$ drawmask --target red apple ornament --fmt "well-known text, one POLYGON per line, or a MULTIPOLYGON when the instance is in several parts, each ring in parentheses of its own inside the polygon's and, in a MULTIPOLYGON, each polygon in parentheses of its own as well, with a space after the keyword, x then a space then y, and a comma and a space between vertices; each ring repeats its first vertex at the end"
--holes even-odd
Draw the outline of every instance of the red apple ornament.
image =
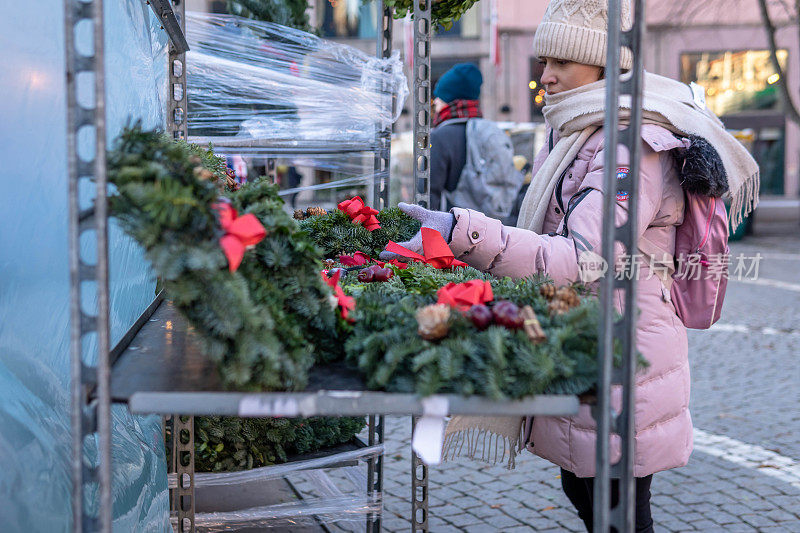
POLYGON ((518 306, 512 302, 506 301, 498 301, 492 308, 492 315, 493 313, 495 323, 512 330, 522 328, 524 321, 520 315, 518 306))
POLYGON ((375 270, 373 280, 379 282, 385 282, 393 277, 393 270, 387 267, 383 267, 375 270))
POLYGON ((372 282, 374 277, 374 271, 369 268, 365 268, 358 272, 357 278, 359 282, 365 283, 372 282))
POLYGON ((484 330, 493 322, 493 313, 486 305, 480 304, 476 304, 469 309, 466 314, 469 319, 478 330, 484 330))

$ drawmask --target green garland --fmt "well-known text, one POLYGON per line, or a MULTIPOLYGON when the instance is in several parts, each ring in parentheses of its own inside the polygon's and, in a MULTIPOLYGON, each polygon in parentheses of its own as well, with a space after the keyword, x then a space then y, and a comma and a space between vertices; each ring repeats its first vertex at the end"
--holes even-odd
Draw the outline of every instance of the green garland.
POLYGON ((333 210, 325 215, 313 216, 300 221, 300 228, 306 232, 323 251, 326 257, 335 258, 342 254, 351 254, 357 251, 363 252, 375 259, 390 240, 397 242, 405 241, 413 237, 420 228, 420 222, 410 217, 397 208, 388 208, 381 211, 377 216, 381 227, 371 232, 361 225, 353 223, 345 213, 337 209, 333 210))
MULTIPOLYGON (((431 11, 432 26, 440 25, 446 30, 451 29, 454 22, 460 19, 478 0, 431 0, 433 3, 431 11)), ((401 19, 405 17, 409 11, 413 16, 414 9, 413 4, 413 0, 385 0, 385 4, 395 10, 394 18, 401 19)))
POLYGON ((199 471, 234 471, 259 467, 286 462, 291 455, 310 453, 328 447, 348 442, 366 426, 364 417, 317 417, 305 419, 281 418, 196 417, 195 422, 195 468, 199 471))
POLYGON ((294 390, 303 388, 320 339, 325 347, 335 335, 335 315, 329 302, 330 290, 320 278, 320 251, 285 212, 276 188, 263 181, 253 182, 236 191, 227 191, 215 172, 220 171, 211 155, 204 159, 185 143, 176 143, 160 133, 143 131, 136 126, 124 131, 109 156, 109 180, 118 188, 111 200, 112 210, 124 229, 142 245, 157 275, 162 279, 168 296, 187 318, 202 339, 206 354, 217 363, 223 386, 243 390, 294 390), (268 236, 246 254, 238 271, 231 273, 218 241, 222 234, 213 205, 224 194, 240 214, 253 213, 268 230, 268 236))

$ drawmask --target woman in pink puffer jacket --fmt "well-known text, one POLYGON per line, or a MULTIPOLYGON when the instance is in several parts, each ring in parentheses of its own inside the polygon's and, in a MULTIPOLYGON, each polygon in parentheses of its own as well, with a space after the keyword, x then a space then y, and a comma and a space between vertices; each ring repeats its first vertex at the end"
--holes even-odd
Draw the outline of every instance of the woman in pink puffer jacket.
MULTIPOLYGON (((602 126, 602 87, 598 83, 605 75, 607 3, 597 0, 551 0, 534 40, 535 52, 545 67, 541 80, 547 92, 545 113, 548 141, 534 160, 533 180, 523 203, 517 227, 511 227, 471 209, 453 208, 450 213, 430 211, 418 206, 399 204, 404 211, 443 234, 455 256, 475 268, 500 276, 519 278, 545 273, 559 285, 580 281, 583 260, 601 252, 604 158, 605 150, 602 126)), ((692 100, 690 87, 648 73, 645 83, 645 123, 642 127, 638 214, 639 243, 661 250, 675 250, 676 227, 684 220, 684 188, 691 179, 696 192, 717 196, 728 190, 728 179, 739 190, 738 169, 728 161, 743 161, 742 168, 756 165, 743 148, 727 135, 716 117, 692 100), (707 163, 708 171, 679 176, 687 158, 707 163), (706 153, 689 155, 698 145, 705 146, 706 153)), ((637 375, 635 425, 636 531, 648 532, 654 530, 650 510, 650 485, 653 473, 686 465, 692 450, 692 424, 689 411, 690 381, 686 331, 660 279, 651 273, 647 262, 640 262, 637 289, 637 349, 649 361, 649 367, 637 375)), ((528 449, 562 468, 562 485, 588 529, 592 530, 592 484, 595 473, 595 424, 588 405, 582 405, 575 417, 538 417, 528 421, 528 449)), ((628 194, 617 194, 615 217, 618 226, 627 218, 628 194)), ((617 176, 627 173, 630 161, 626 150, 617 148, 617 176)), ((622 50, 621 67, 628 70, 632 64, 630 51, 622 50)), ((630 23, 630 3, 623 0, 623 28, 630 23)), ((619 459, 619 438, 612 437, 612 462, 619 459)), ((420 235, 402 245, 421 252, 420 235)), ((621 397, 617 389, 612 394, 612 401, 619 409, 621 397)), ((622 301, 618 298, 616 308, 622 312, 622 301)))

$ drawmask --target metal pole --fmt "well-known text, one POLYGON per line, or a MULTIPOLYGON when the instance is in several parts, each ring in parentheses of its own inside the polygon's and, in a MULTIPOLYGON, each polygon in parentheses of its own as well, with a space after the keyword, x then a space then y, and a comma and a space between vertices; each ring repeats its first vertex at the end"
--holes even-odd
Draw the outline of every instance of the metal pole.
MULTIPOLYGON (((391 124, 377 131, 377 146, 374 158, 374 168, 375 178, 373 184, 373 206, 379 210, 388 206, 390 185, 389 178, 390 166, 391 124)), ((381 1, 379 5, 378 17, 377 57, 387 59, 391 56, 392 46, 392 31, 393 21, 391 8, 381 1)), ((393 114, 396 104, 396 95, 385 95, 389 88, 384 75, 379 85, 380 97, 388 99, 387 105, 389 112, 393 114)), ((388 72, 385 67, 384 73, 388 72)))
POLYGON ((177 488, 174 493, 173 506, 177 511, 179 533, 194 533, 195 529, 194 471, 194 416, 173 416, 173 452, 176 458, 177 488))
POLYGON ((609 268, 608 274, 601 280, 601 302, 600 349, 598 385, 598 403, 593 413, 597 423, 596 477, 594 487, 594 531, 606 533, 612 525, 619 532, 633 531, 635 523, 635 482, 634 473, 636 354, 636 280, 638 270, 635 259, 638 252, 638 188, 639 182, 640 134, 642 118, 643 62, 641 46, 644 29, 644 0, 635 0, 634 25, 622 33, 620 26, 621 18, 621 0, 609 0, 608 45, 606 79, 605 153, 603 238, 602 251, 609 268), (625 223, 616 228, 615 217, 617 192, 627 192, 628 217, 625 223), (619 79, 620 46, 625 46, 633 52, 633 71, 619 79), (630 156, 629 172, 622 180, 617 177, 617 146, 625 146, 630 156), (609 444, 611 433, 619 434, 621 442, 621 460, 612 467, 610 463, 609 444), (618 241, 623 245, 627 256, 624 269, 615 274, 614 244, 618 241), (618 373, 612 371, 614 338, 619 339, 622 349, 623 369, 618 373), (611 387, 622 384, 623 400, 621 412, 615 413, 611 405, 611 387), (615 320, 613 290, 622 290, 624 294, 624 313, 622 319, 615 320), (618 505, 611 510, 611 478, 620 480, 620 496, 618 505), (630 120, 626 127, 619 129, 619 105, 630 109, 630 120))
MULTIPOLYGON (((170 466, 177 474, 177 488, 171 490, 171 510, 177 513, 178 522, 177 529, 179 533, 194 532, 195 509, 194 490, 194 416, 171 415, 171 459, 170 466)), ((168 51, 169 91, 167 110, 167 132, 175 139, 188 140, 188 95, 186 53, 170 39, 168 51)), ((179 24, 181 32, 185 35, 185 5, 183 0, 171 0, 172 9, 179 24)))
POLYGON ((430 207, 430 134, 431 112, 430 50, 431 22, 431 0, 414 0, 413 24, 414 46, 413 58, 414 84, 414 113, 413 117, 414 147, 414 168, 415 202, 426 208, 430 207))
MULTIPOLYGON (((181 49, 177 48, 170 38, 168 51, 169 63, 169 90, 167 112, 167 129, 172 135, 174 139, 188 139, 188 89, 186 81, 186 53, 181 49)), ((185 36, 185 5, 183 0, 172 0, 172 8, 181 30, 185 36)))
MULTIPOLYGON (((368 499, 373 500, 378 498, 382 498, 383 474, 383 454, 376 456, 371 456, 368 461, 367 491, 368 499)), ((368 420, 368 445, 371 447, 384 442, 384 416, 369 415, 368 420)), ((376 533, 381 531, 381 512, 377 513, 372 513, 367 516, 366 529, 367 533, 376 533)))
POLYGON ((103 8, 101 1, 66 0, 65 5, 65 38, 69 225, 71 401, 72 449, 72 498, 73 532, 80 533, 94 531, 110 532, 112 524, 111 471, 111 418, 109 352, 110 347, 109 328, 107 207, 103 8), (88 21, 93 33, 91 51, 88 55, 81 54, 75 44, 75 26, 88 21), (95 264, 88 263, 81 257, 80 234, 94 230, 98 255, 95 264), (95 282, 97 305, 95 315, 86 314, 81 310, 82 286, 86 282, 95 282), (91 483, 98 486, 99 508, 97 516, 90 515, 84 503, 85 486, 91 483), (98 466, 93 468, 85 463, 83 451, 85 441, 97 432, 98 466), (93 181, 96 189, 93 207, 81 208, 79 190, 81 180, 93 181), (96 333, 97 355, 95 367, 83 358, 83 336, 91 333, 96 333), (77 76, 82 73, 90 75, 94 81, 94 94, 86 98, 79 98, 76 83, 77 76), (78 133, 83 128, 93 129, 94 142, 93 151, 78 149, 78 133), (89 392, 96 385, 97 399, 89 402, 89 392), (80 101, 93 101, 90 107, 81 106, 80 101))
MULTIPOLYGON (((636 340, 636 296, 638 269, 632 260, 629 264, 631 271, 625 276, 620 285, 625 289, 625 309, 629 310, 625 315, 625 334, 623 338, 623 361, 622 376, 623 396, 622 411, 618 417, 618 431, 621 437, 622 457, 619 471, 621 512, 617 514, 615 522, 618 526, 618 531, 635 531, 635 480, 634 476, 636 364, 637 359, 636 340)), ((630 123, 621 133, 623 142, 629 147, 630 159, 630 170, 627 183, 623 180, 617 180, 617 188, 629 191, 629 205, 628 220, 618 231, 618 237, 625 245, 629 255, 635 257, 638 252, 638 213, 641 142, 644 58, 641 52, 645 28, 645 0, 634 0, 635 23, 622 34, 623 44, 632 50, 634 60, 631 75, 622 82, 622 92, 630 97, 631 105, 630 123)))
MULTIPOLYGON (((412 492, 412 533, 419 531, 425 532, 429 532, 428 515, 428 468, 412 449, 411 456, 412 492)), ((412 436, 415 429, 416 423, 416 417, 412 417, 412 436)))

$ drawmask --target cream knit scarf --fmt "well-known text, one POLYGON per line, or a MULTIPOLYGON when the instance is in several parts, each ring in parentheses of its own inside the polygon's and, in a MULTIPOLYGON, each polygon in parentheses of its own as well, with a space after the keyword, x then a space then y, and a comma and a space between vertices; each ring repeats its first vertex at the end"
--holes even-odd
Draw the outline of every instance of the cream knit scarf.
MULTIPOLYGON (((718 152, 725 169, 730 190, 728 196, 731 201, 731 223, 734 229, 758 203, 759 171, 757 164, 744 146, 725 130, 721 121, 711 112, 695 103, 691 89, 685 84, 647 72, 644 77, 643 122, 658 124, 681 136, 695 135, 706 139, 718 152)), ((532 181, 521 206, 518 227, 541 233, 546 211, 559 177, 573 161, 577 153, 591 134, 604 123, 605 79, 570 91, 546 96, 543 112, 546 120, 560 135, 560 139, 532 181)), ((620 101, 620 121, 627 122, 630 116, 630 97, 620 101)))
MULTIPOLYGON (((742 144, 725 131, 723 124, 713 113, 695 103, 692 91, 687 85, 658 75, 646 73, 644 79, 643 122, 658 124, 679 135, 696 135, 707 140, 718 152, 727 174, 731 204, 731 223, 734 229, 758 203, 759 171, 757 164, 742 144)), ((522 204, 517 226, 541 234, 546 212, 559 177, 571 165, 584 143, 598 128, 603 126, 605 98, 605 79, 570 91, 546 96, 543 110, 546 121, 559 133, 560 138, 531 182, 522 204)), ((445 460, 460 456, 474 458, 479 454, 483 461, 498 462, 498 451, 502 449, 500 462, 508 455, 508 468, 514 468, 516 452, 526 445, 522 436, 523 419, 519 417, 456 417, 449 421, 445 434, 443 456, 445 460)), ((620 101, 620 121, 627 122, 630 116, 630 97, 620 101)))

